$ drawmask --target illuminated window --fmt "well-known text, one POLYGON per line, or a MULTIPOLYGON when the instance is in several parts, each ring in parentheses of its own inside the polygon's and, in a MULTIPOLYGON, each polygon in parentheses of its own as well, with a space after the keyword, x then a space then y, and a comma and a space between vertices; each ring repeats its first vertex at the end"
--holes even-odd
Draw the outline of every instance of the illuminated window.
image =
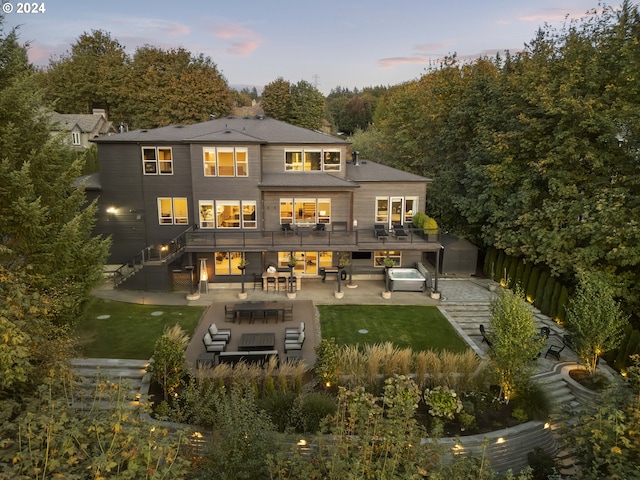
POLYGON ((401 266, 401 251, 375 251, 374 254, 374 267, 384 267, 384 259, 388 257, 395 261, 395 266, 401 266))
POLYGON ((289 224, 293 223, 293 199, 280 199, 280 224, 289 224))
POLYGON ((339 171, 341 166, 340 161, 340 150, 325 150, 323 160, 323 171, 339 171))
POLYGON ((384 197, 376 197, 376 208, 375 223, 388 223, 389 219, 389 202, 388 198, 384 197))
POLYGON ((242 201, 242 224, 243 228, 257 228, 256 213, 256 201, 242 201))
POLYGON ((204 176, 211 176, 230 177, 239 176, 248 176, 248 151, 246 148, 234 147, 203 147, 203 158, 204 176))
POLYGON ((285 151, 285 171, 302 171, 303 169, 302 155, 302 151, 285 151))
POLYGON ((158 174, 163 175, 169 175, 173 174, 172 151, 171 147, 142 147, 143 171, 145 175, 154 175, 158 174))
POLYGON ((214 228, 215 226, 214 210, 213 201, 199 201, 200 225, 201 228, 214 228))
POLYGON ((280 224, 313 224, 322 223, 327 224, 331 223, 331 199, 318 198, 282 198, 280 201, 280 224))
POLYGON ((242 252, 215 252, 214 255, 215 260, 214 271, 216 275, 241 275, 242 271, 238 267, 243 257, 242 252))
POLYGON ((285 150, 285 171, 339 171, 341 168, 341 154, 340 150, 285 150))
POLYGON ((240 228, 240 201, 216 201, 216 228, 240 228))
POLYGON ((175 224, 188 224, 188 207, 186 198, 158 198, 158 209, 159 223, 168 225, 175 224))

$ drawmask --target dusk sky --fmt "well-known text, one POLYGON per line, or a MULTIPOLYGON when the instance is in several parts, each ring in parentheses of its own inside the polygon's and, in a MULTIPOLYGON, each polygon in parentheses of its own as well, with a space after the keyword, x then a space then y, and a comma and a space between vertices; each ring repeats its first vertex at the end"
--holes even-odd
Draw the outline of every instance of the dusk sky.
POLYGON ((211 57, 231 86, 250 85, 260 88, 280 77, 295 83, 305 79, 325 94, 337 86, 348 88, 395 84, 419 78, 432 63, 453 52, 463 59, 509 51, 517 52, 535 36, 537 29, 545 24, 560 28, 569 19, 577 19, 597 6, 597 0, 439 0, 341 0, 307 1, 277 0, 211 1, 119 0, 97 1, 52 0, 36 3, 44 6, 45 13, 16 13, 20 2, 0 0, 6 13, 10 2, 13 11, 5 15, 4 30, 20 24, 20 40, 30 42, 30 60, 37 65, 47 65, 50 57, 64 54, 83 32, 100 29, 107 31, 124 46, 127 53, 133 54, 138 46, 148 44, 164 48, 183 47, 193 53, 211 57))

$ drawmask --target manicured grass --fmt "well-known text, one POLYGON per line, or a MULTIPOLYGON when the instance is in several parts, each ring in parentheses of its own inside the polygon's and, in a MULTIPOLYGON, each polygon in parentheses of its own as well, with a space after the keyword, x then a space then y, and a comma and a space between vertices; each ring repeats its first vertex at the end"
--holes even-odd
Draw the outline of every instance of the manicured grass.
POLYGON ((152 355, 156 341, 163 333, 165 326, 172 326, 178 323, 190 336, 195 329, 205 309, 204 307, 144 305, 97 299, 93 299, 84 314, 78 321, 74 327, 74 334, 78 340, 82 356, 97 358, 149 359, 152 355), (103 315, 109 315, 109 319, 97 319, 103 315), (162 315, 151 315, 155 312, 162 312, 162 315))
POLYGON ((352 344, 372 344, 390 341, 399 348, 410 347, 415 351, 432 349, 437 351, 446 350, 454 352, 463 352, 469 347, 459 336, 455 330, 436 307, 424 306, 406 306, 340 305, 319 305, 318 309, 320 314, 322 337, 326 339, 333 337, 339 345, 352 344), (368 330, 366 334, 359 333, 359 330, 368 330))

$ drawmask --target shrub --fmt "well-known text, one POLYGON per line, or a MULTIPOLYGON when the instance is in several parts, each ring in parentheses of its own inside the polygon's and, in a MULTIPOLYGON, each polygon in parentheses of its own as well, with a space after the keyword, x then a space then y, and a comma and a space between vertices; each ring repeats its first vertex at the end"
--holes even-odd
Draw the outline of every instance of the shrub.
POLYGON ((483 267, 483 273, 487 279, 488 278, 493 279, 495 275, 495 265, 497 258, 497 251, 495 247, 492 246, 487 249, 485 256, 483 267))
POLYGON ((520 285, 520 287, 525 295, 527 290, 530 280, 533 269, 533 264, 530 262, 525 261, 523 262, 525 265, 524 270, 522 278, 520 285))
POLYGON ((337 409, 337 403, 334 397, 324 393, 315 392, 299 396, 296 402, 297 418, 297 423, 300 430, 309 433, 318 433, 321 429, 321 422, 329 415, 333 415, 337 409))
POLYGON ((564 284, 561 288, 560 296, 558 302, 557 310, 555 318, 555 321, 560 324, 564 324, 566 317, 566 309, 569 300, 568 289, 564 284))
POLYGON ((185 350, 190 338, 184 331, 178 323, 172 327, 166 327, 162 336, 156 341, 152 360, 147 369, 151 374, 151 379, 162 387, 164 402, 179 387, 183 378, 187 372, 185 368, 185 350))
POLYGON ((542 271, 540 274, 539 279, 536 286, 535 295, 533 299, 533 302, 536 307, 540 309, 542 304, 544 291, 546 285, 550 275, 548 271, 542 271))
POLYGON ((550 406, 549 400, 545 392, 538 384, 528 381, 519 385, 517 389, 517 393, 513 400, 513 405, 514 409, 518 409, 523 412, 524 416, 523 421, 534 420, 546 420, 548 417, 550 406))
POLYGON ((553 277, 549 277, 545 285, 543 293, 542 302, 540 309, 545 315, 549 315, 550 309, 551 301, 553 293, 557 280, 553 277))
POLYGON ((559 305, 559 300, 562 288, 561 282, 556 281, 554 285, 553 293, 552 293, 549 312, 549 316, 552 318, 556 318, 559 305))
POLYGON ((501 281, 504 277, 504 273, 503 270, 505 262, 506 255, 504 251, 499 251, 496 263, 496 268, 494 273, 495 275, 493 279, 495 281, 501 283, 501 281))
POLYGON ((518 289, 522 289, 523 283, 523 279, 525 268, 525 264, 524 259, 520 258, 519 258, 517 262, 516 270, 515 275, 514 286, 520 288, 518 289))
POLYGON ((508 288, 514 289, 516 285, 516 274, 518 266, 519 260, 518 258, 509 255, 509 264, 507 276, 507 284, 508 288))
POLYGON ((258 407, 266 412, 273 424, 279 432, 285 432, 287 428, 292 426, 290 422, 295 402, 298 396, 297 394, 292 392, 274 391, 274 392, 261 398, 257 403, 258 407))
POLYGON ((535 449, 527 454, 528 463, 532 470, 532 480, 546 480, 557 472, 558 465, 554 457, 546 452, 541 447, 536 447, 535 449))
POLYGON ((416 212, 413 217, 412 224, 413 222, 414 227, 419 229, 423 229, 427 220, 427 215, 423 212, 416 212))
POLYGON ((527 282, 525 293, 527 302, 534 303, 536 292, 537 285, 539 280, 540 273, 540 269, 536 266, 532 267, 532 268, 528 283, 527 282))
POLYGON ((434 388, 425 390, 424 395, 424 400, 429 408, 429 412, 432 416, 450 419, 453 419, 456 414, 462 411, 463 407, 461 400, 453 390, 447 387, 438 386, 434 388))

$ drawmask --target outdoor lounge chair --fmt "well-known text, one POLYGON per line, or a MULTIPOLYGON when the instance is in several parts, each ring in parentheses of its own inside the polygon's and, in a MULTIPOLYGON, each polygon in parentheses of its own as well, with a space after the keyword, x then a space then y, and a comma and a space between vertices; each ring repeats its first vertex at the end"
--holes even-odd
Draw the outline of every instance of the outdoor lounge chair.
POLYGON ((229 342, 231 335, 231 329, 218 329, 214 322, 208 327, 208 331, 213 341, 220 341, 229 342))
POLYGON ((321 223, 317 223, 313 229, 314 232, 324 234, 326 230, 325 229, 325 224, 321 223))
POLYGON ((285 353, 286 353, 291 350, 301 350, 304 343, 305 337, 305 333, 301 332, 296 339, 285 339, 285 344, 284 349, 285 353))
POLYGON ((298 338, 300 334, 304 332, 305 330, 305 323, 301 322, 299 327, 295 328, 286 328, 285 331, 285 339, 287 340, 289 339, 294 340, 298 338))
POLYGON ((374 227, 374 233, 378 241, 381 237, 384 241, 384 239, 389 236, 389 234, 385 226, 381 224, 375 224, 374 227))
POLYGON ((285 223, 281 225, 281 228, 285 235, 286 237, 289 233, 293 232, 293 229, 291 228, 291 224, 287 223, 285 223))
POLYGON ((485 328, 483 324, 480 324, 479 327, 482 337, 482 342, 485 342, 490 348, 492 347, 492 343, 491 342, 488 338, 486 334, 485 328))
POLYGON ((393 227, 393 232, 396 238, 399 239, 405 239, 409 236, 407 231, 402 224, 394 224, 393 227))
POLYGON ((555 345, 551 345, 545 355, 545 359, 549 355, 551 355, 560 361, 560 354, 571 342, 571 337, 568 335, 563 335, 563 342, 562 346, 555 345))
POLYGON ((208 352, 219 353, 224 351, 226 347, 226 341, 213 341, 208 331, 203 338, 203 342, 207 353, 208 352))

